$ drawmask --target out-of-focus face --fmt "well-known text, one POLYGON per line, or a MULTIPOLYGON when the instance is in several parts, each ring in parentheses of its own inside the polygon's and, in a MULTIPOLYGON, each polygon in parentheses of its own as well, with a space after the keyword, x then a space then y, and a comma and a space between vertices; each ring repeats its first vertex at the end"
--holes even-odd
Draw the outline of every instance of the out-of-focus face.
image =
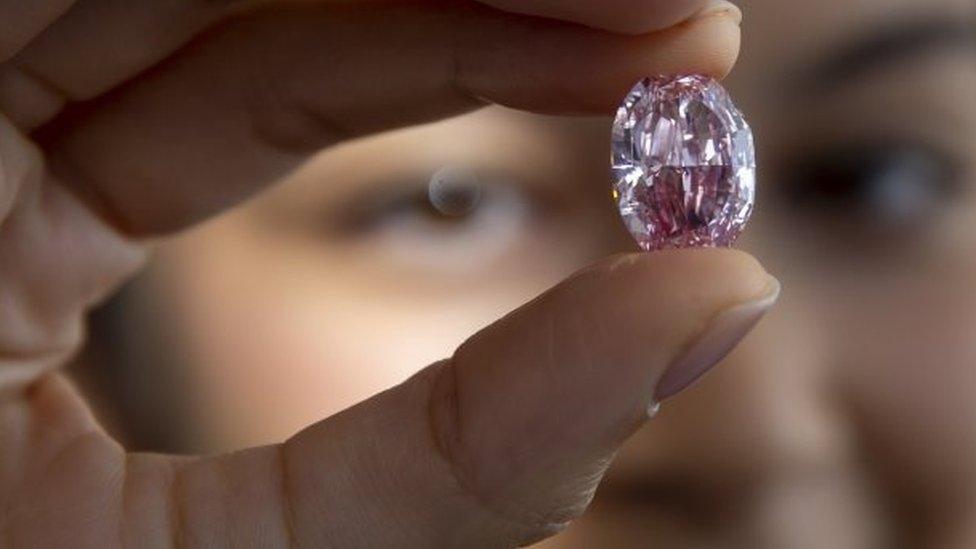
MULTIPOLYGON (((744 3, 744 55, 728 86, 755 128, 761 173, 757 212, 740 245, 757 255, 785 284, 780 306, 730 358, 692 390, 668 402, 661 414, 624 449, 587 518, 550 543, 558 547, 892 547, 892 541, 926 547, 963 540, 976 517, 976 29, 976 5, 970 0, 754 0, 744 3)), ((608 119, 562 120, 489 109, 466 117, 350 143, 320 156, 288 184, 166 247, 148 281, 163 308, 175 316, 186 365, 198 450, 225 449, 273 441, 406 378, 417 369, 450 353, 465 337, 593 258, 633 248, 608 197, 608 119), (433 174, 446 165, 477 176, 479 182, 450 195, 451 204, 431 204, 427 190, 433 174)))

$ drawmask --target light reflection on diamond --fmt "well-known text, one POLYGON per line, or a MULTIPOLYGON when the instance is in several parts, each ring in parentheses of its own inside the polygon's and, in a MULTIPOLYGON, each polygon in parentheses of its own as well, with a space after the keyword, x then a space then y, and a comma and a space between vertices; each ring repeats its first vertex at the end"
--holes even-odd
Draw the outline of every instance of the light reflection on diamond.
POLYGON ((724 89, 711 78, 694 75, 673 77, 656 77, 644 79, 633 88, 619 109, 613 126, 612 147, 612 170, 615 180, 613 193, 626 226, 641 247, 647 250, 691 246, 730 246, 751 216, 755 195, 755 155, 752 131, 724 89))

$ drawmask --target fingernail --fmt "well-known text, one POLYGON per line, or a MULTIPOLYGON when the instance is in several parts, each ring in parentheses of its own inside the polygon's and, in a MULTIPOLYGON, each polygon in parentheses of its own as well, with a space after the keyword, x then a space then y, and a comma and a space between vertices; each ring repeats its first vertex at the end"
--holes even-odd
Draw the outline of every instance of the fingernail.
POLYGON ((694 18, 700 18, 715 15, 730 16, 737 24, 741 24, 743 16, 741 9, 736 5, 726 0, 710 0, 698 13, 694 18))
POLYGON ((709 324, 706 329, 683 354, 668 367, 657 385, 653 401, 660 402, 682 391, 692 384, 721 360, 746 336, 777 300, 780 292, 780 283, 774 278, 770 276, 765 293, 756 299, 736 305, 719 313, 709 324))

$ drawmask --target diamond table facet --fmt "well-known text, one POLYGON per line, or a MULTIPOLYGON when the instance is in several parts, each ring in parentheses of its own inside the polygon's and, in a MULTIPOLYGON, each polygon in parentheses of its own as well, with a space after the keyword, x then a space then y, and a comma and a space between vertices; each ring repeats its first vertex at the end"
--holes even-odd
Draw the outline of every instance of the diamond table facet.
POLYGON ((612 172, 615 179, 613 193, 625 225, 644 250, 700 246, 731 246, 752 214, 755 194, 755 152, 752 131, 722 86, 710 77, 696 75, 646 77, 631 90, 618 110, 612 132, 612 172))

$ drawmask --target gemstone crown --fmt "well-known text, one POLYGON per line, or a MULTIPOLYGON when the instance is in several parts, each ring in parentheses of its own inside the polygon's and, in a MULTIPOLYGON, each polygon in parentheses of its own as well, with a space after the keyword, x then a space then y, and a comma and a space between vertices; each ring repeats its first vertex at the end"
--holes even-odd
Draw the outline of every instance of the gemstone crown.
POLYGON ((755 150, 752 130, 723 87, 712 78, 698 75, 648 77, 642 80, 628 93, 618 111, 612 128, 612 153, 613 195, 627 228, 644 250, 701 246, 730 246, 742 231, 753 211, 755 196, 755 150))

